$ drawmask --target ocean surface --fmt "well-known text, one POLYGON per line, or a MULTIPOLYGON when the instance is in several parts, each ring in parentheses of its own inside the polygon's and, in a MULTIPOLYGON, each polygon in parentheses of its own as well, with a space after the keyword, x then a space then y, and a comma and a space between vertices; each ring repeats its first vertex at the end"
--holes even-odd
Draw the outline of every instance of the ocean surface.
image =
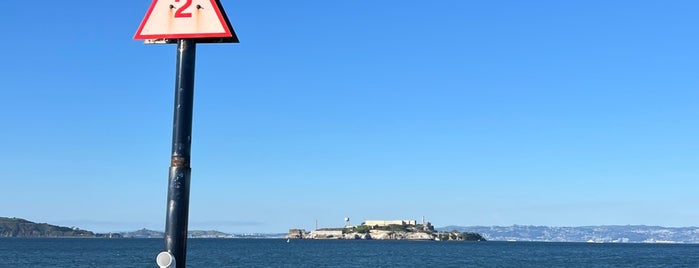
MULTIPOLYGON (((507 242, 368 241, 358 240, 297 240, 267 239, 189 239, 188 244, 187 267, 692 267, 699 268, 699 244, 606 244, 572 243, 507 242)), ((156 267, 155 258, 164 245, 163 239, 24 239, 6 238, 0 240, 0 267, 156 267)))

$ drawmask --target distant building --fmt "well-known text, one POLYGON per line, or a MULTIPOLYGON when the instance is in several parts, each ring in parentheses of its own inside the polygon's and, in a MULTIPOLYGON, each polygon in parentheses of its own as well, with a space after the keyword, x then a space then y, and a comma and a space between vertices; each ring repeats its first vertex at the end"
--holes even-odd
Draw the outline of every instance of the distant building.
POLYGON ((427 221, 423 222, 422 227, 423 225, 423 231, 434 231, 434 226, 429 222, 425 222, 427 221))
POLYGON ((315 230, 310 233, 310 237, 317 239, 339 239, 343 237, 343 230, 341 229, 337 229, 327 228, 325 229, 321 229, 315 230))
POLYGON ((370 226, 376 226, 383 227, 393 225, 409 226, 413 226, 417 225, 417 221, 415 220, 366 220, 363 224, 363 225, 370 226))

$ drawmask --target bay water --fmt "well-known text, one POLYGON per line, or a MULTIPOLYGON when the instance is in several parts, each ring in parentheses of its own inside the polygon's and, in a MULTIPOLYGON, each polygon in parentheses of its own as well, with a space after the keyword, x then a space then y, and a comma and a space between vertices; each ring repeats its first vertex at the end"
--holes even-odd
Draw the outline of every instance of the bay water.
MULTIPOLYGON (((526 242, 483 242, 344 240, 300 240, 268 239, 188 239, 187 267, 692 267, 699 268, 699 244, 610 244, 526 242)), ((162 250, 164 243, 162 239, 74 239, 64 238, 44 239, 0 238, 0 268, 53 267, 156 267, 155 256, 162 250)))

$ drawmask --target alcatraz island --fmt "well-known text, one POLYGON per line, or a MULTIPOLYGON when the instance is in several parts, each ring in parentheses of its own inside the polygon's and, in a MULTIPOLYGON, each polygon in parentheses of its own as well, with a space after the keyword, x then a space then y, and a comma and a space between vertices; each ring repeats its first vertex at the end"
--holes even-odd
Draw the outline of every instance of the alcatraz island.
POLYGON ((349 225, 349 218, 345 218, 346 225, 341 228, 319 228, 307 233, 305 229, 290 229, 287 238, 290 239, 342 239, 355 240, 359 239, 368 240, 424 240, 447 241, 486 241, 486 239, 478 233, 453 231, 449 232, 437 232, 432 224, 424 220, 419 225, 416 220, 367 220, 356 226, 349 225))

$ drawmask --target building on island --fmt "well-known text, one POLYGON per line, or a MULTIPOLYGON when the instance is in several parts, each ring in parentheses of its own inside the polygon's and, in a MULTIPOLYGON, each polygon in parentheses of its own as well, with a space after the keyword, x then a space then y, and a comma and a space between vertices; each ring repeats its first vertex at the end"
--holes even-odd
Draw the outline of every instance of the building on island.
MULTIPOLYGON (((387 227, 392 225, 405 226, 418 226, 417 220, 367 220, 361 225, 372 227, 387 227)), ((426 221, 423 216, 422 225, 422 231, 434 231, 434 228, 431 223, 426 221)))
POLYGON ((319 229, 315 230, 310 233, 310 237, 318 239, 339 239, 343 238, 343 229, 341 228, 327 228, 323 229, 319 229))
POLYGON ((371 226, 375 226, 384 227, 392 225, 411 226, 417 225, 417 221, 415 220, 367 220, 361 225, 371 226))

